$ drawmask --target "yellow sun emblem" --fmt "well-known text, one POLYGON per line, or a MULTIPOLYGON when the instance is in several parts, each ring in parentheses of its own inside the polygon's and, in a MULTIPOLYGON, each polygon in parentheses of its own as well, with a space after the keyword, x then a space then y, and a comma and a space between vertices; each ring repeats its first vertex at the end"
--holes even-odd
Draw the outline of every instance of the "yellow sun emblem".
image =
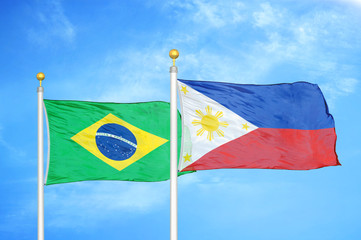
POLYGON ((194 126, 201 125, 202 127, 198 130, 197 131, 197 136, 201 136, 206 130, 208 133, 206 138, 210 141, 215 138, 214 137, 213 132, 215 131, 220 137, 224 137, 224 132, 218 128, 221 126, 224 127, 228 127, 228 123, 224 121, 219 121, 219 117, 220 119, 223 115, 223 111, 217 111, 216 115, 212 115, 212 108, 208 105, 205 109, 207 114, 203 114, 201 110, 197 110, 195 111, 197 115, 202 119, 200 120, 193 120, 192 123, 194 126))

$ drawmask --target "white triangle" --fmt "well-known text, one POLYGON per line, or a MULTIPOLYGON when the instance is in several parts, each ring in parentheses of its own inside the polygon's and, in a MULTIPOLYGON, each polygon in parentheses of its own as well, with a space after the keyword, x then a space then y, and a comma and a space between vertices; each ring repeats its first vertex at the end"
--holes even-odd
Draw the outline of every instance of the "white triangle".
POLYGON ((193 89, 193 88, 182 82, 178 81, 178 85, 182 114, 182 146, 178 169, 180 171, 199 159, 204 155, 214 149, 232 140, 249 133, 259 127, 252 124, 222 105, 212 99, 193 89), (222 116, 218 117, 218 122, 228 124, 227 126, 218 125, 218 129, 223 132, 224 136, 220 136, 215 129, 215 131, 207 131, 199 121, 203 118, 201 115, 207 115, 207 108, 209 114, 214 116, 218 113, 223 112, 222 116), (197 131, 203 128, 205 130, 202 135, 197 135, 197 131), (210 132, 212 132, 214 137, 210 140, 207 138, 210 132), (197 114, 196 110, 202 114, 197 114))

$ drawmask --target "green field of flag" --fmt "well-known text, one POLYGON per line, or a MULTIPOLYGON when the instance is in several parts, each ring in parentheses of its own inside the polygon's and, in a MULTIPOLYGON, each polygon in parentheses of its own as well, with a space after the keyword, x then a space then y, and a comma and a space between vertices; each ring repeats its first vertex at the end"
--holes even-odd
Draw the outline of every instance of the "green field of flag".
MULTIPOLYGON (((129 104, 74 101, 44 100, 48 120, 50 151, 46 181, 46 185, 91 180, 108 180, 141 181, 147 182, 169 180, 170 173, 170 104, 165 102, 127 103, 129 104)), ((180 148, 181 138, 181 122, 180 117, 178 113, 178 153, 180 148)))

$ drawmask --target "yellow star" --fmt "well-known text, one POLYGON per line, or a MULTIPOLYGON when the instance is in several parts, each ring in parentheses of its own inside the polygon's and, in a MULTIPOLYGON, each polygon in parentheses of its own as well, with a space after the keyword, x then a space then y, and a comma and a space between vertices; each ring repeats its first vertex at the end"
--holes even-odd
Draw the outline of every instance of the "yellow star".
POLYGON ((192 155, 188 155, 188 154, 187 152, 186 156, 182 157, 184 158, 184 163, 188 161, 191 162, 190 158, 191 158, 192 155))
POLYGON ((182 89, 180 90, 183 91, 186 96, 187 91, 188 92, 189 92, 186 88, 186 86, 181 86, 182 89))
POLYGON ((243 125, 242 129, 245 129, 247 131, 250 126, 247 125, 247 123, 243 124, 241 125, 243 125))

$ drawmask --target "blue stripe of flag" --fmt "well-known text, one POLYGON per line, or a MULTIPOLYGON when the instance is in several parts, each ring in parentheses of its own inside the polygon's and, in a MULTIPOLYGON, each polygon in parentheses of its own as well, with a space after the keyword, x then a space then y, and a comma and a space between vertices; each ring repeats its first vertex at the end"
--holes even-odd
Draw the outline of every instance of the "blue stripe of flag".
POLYGON ((329 112, 325 99, 318 85, 305 82, 299 82, 288 84, 260 85, 239 84, 216 82, 182 80, 178 80, 219 103, 253 124, 261 128, 271 128, 294 129, 312 130, 330 128, 334 128, 334 121, 332 116, 329 112))

